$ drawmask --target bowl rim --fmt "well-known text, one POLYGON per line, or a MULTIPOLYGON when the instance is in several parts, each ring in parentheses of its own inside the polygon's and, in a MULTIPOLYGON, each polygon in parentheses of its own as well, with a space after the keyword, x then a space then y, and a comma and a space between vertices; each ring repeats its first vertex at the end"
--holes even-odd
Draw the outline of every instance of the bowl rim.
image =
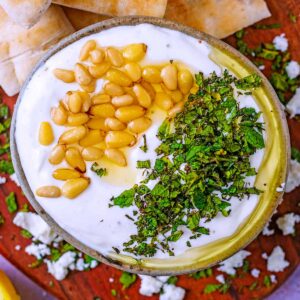
MULTIPOLYGON (((234 48, 221 40, 190 27, 171 21, 154 17, 136 16, 125 16, 108 19, 84 28, 66 37, 48 51, 43 56, 35 66, 27 78, 20 92, 15 106, 11 125, 10 134, 11 156, 16 175, 22 189, 25 195, 35 210, 52 229, 65 240, 76 247, 80 251, 93 257, 99 261, 116 268, 133 273, 155 276, 170 275, 177 275, 191 273, 206 268, 210 267, 231 256, 235 253, 244 248, 258 236, 263 227, 261 225, 253 231, 251 236, 237 249, 227 252, 225 256, 216 261, 212 264, 202 267, 191 265, 185 266, 181 269, 168 270, 164 269, 160 270, 155 268, 145 267, 138 263, 136 264, 124 263, 106 256, 82 243, 76 238, 59 226, 56 222, 44 209, 35 198, 26 178, 21 162, 15 137, 17 112, 28 84, 36 71, 42 67, 49 58, 67 46, 87 36, 118 26, 132 26, 147 23, 156 26, 182 32, 187 35, 206 42, 216 48, 221 49, 229 53, 237 60, 241 62, 246 68, 259 75, 262 79, 263 85, 276 108, 280 119, 285 144, 284 146, 286 163, 283 167, 283 171, 286 180, 288 169, 288 160, 290 156, 290 144, 289 133, 285 113, 276 93, 268 80, 252 62, 234 48)), ((262 224, 266 224, 271 216, 274 212, 281 201, 283 192, 277 196, 273 209, 268 212, 264 217, 262 224)))

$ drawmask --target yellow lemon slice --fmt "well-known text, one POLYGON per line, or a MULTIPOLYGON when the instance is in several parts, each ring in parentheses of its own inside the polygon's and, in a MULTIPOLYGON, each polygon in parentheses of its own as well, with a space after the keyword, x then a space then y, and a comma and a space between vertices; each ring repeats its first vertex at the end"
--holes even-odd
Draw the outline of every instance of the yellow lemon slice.
POLYGON ((3 271, 0 270, 0 300, 19 300, 21 299, 19 295, 17 293, 11 281, 10 280, 3 271))

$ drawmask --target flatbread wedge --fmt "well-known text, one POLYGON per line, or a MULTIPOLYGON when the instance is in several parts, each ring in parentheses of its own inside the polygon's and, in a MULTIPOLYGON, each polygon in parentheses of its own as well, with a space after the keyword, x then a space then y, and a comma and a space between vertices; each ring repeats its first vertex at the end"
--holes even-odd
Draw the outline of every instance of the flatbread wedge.
POLYGON ((264 0, 169 0, 164 18, 171 20, 190 26, 219 38, 224 38, 243 28, 251 25, 267 17, 271 16, 270 12, 264 0))
POLYGON ((51 2, 58 4, 91 12, 104 15, 120 16, 133 15, 153 16, 158 17, 164 17, 166 7, 168 0, 116 0, 112 1, 102 0, 54 0, 51 2))
POLYGON ((38 21, 42 16, 51 4, 51 0, 0 0, 1 5, 5 11, 12 19, 16 23, 27 28, 29 28, 38 22, 38 21))

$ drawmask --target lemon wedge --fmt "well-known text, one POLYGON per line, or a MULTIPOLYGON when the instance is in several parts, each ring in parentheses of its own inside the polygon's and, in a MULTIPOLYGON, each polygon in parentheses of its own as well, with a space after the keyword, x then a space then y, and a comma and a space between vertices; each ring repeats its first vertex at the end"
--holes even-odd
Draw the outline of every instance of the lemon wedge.
POLYGON ((21 299, 19 295, 17 293, 11 281, 10 280, 3 271, 0 270, 0 300, 19 300, 21 299))

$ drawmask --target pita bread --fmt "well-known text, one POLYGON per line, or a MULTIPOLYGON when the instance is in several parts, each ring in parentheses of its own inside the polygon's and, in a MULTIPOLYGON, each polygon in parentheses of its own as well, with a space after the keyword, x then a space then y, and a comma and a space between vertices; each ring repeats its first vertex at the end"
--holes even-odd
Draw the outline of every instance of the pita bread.
POLYGON ((79 30, 83 28, 98 22, 111 18, 111 16, 101 15, 89 12, 71 8, 67 7, 64 7, 63 9, 66 15, 73 27, 77 30, 79 30))
POLYGON ((243 28, 251 25, 271 15, 264 0, 169 0, 164 18, 171 20, 190 26, 219 38, 224 38, 243 28))
POLYGON ((112 1, 102 0, 84 0, 86 1, 78 0, 54 0, 51 2, 58 4, 91 12, 104 15, 122 16, 131 15, 141 15, 148 16, 163 17, 165 12, 166 7, 168 0, 116 0, 112 1))
POLYGON ((45 12, 51 4, 51 0, 0 0, 1 5, 5 11, 10 17, 16 23, 27 28, 29 28, 35 24, 41 17, 45 12))
POLYGON ((62 38, 75 31, 66 17, 63 11, 60 7, 53 5, 46 12, 42 17, 39 22, 30 29, 26 29, 15 23, 8 17, 4 11, 0 8, 0 29, 1 33, 0 38, 0 84, 5 91, 10 96, 15 94, 19 91, 27 76, 37 62, 46 51, 50 47, 58 42, 62 38), (2 76, 3 71, 10 75, 10 80, 6 80, 5 76, 2 76))

